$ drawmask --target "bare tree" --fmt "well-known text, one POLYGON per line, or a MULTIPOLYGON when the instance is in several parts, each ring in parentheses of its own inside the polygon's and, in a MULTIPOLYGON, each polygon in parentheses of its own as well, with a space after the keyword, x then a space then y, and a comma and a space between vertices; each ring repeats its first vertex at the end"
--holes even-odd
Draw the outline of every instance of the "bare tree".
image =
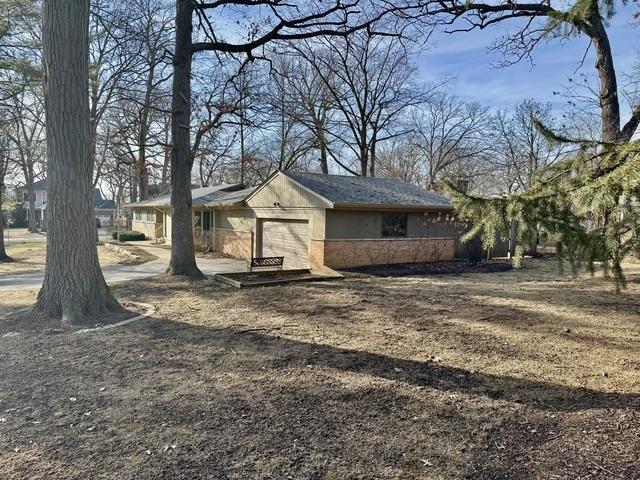
POLYGON ((562 153, 562 148, 552 143, 536 128, 534 120, 537 119, 555 130, 560 127, 552 115, 552 104, 537 102, 528 98, 510 110, 500 110, 492 117, 491 134, 491 156, 492 162, 500 173, 504 184, 504 193, 508 194, 527 189, 533 184, 536 175, 559 159, 562 153))
POLYGON ((172 98, 172 157, 171 161, 172 181, 171 195, 172 215, 172 252, 167 274, 202 277, 195 261, 192 224, 190 179, 193 162, 190 145, 191 75, 193 55, 199 52, 210 51, 218 53, 243 54, 248 61, 264 55, 266 46, 277 41, 285 42, 324 36, 345 37, 359 30, 367 29, 374 34, 376 23, 391 13, 407 12, 416 6, 393 5, 385 1, 368 3, 364 9, 364 1, 358 0, 345 4, 341 2, 294 4, 279 1, 251 2, 236 0, 217 2, 196 2, 192 0, 176 0, 176 40, 173 62, 174 68, 172 98), (218 23, 214 19, 233 7, 239 18, 251 18, 246 40, 236 42, 225 37, 213 27, 218 23), (193 27, 194 13, 197 17, 197 25, 193 27), (195 41, 191 34, 195 30, 197 37, 195 41))
POLYGON ((486 108, 476 102, 465 102, 452 95, 439 91, 420 107, 413 109, 410 114, 411 136, 410 142, 420 153, 423 159, 424 177, 424 183, 427 188, 433 188, 441 176, 454 174, 455 170, 462 171, 469 169, 460 167, 479 158, 488 147, 486 140, 488 112, 486 108))
POLYGON ((8 136, 5 131, 6 125, 0 123, 0 262, 7 262, 12 261, 6 251, 4 237, 4 224, 5 220, 4 203, 4 198, 6 194, 6 188, 5 179, 9 171, 10 165, 10 142, 8 136))
MULTIPOLYGON (((119 98, 119 93, 128 74, 140 67, 140 55, 142 47, 139 42, 127 41, 128 37, 133 36, 133 31, 130 26, 127 14, 133 12, 127 8, 123 11, 122 6, 108 0, 91 0, 90 31, 89 60, 90 64, 89 75, 89 97, 91 154, 95 166, 96 162, 97 139, 102 120, 108 110, 114 107, 119 98)), ((94 177, 94 185, 98 183, 102 170, 102 163, 98 162, 94 177)))
POLYGON ((11 119, 11 125, 7 130, 10 139, 13 144, 16 164, 18 165, 23 178, 28 200, 28 208, 29 230, 33 232, 37 231, 34 184, 45 168, 45 132, 43 119, 44 109, 41 86, 38 82, 31 78, 29 73, 12 72, 9 78, 13 78, 13 86, 11 94, 7 97, 4 103, 11 119))
POLYGON ((384 145, 380 150, 377 157, 378 167, 378 173, 383 177, 398 178, 408 182, 420 185, 425 185, 424 171, 424 157, 418 148, 410 142, 406 135, 392 140, 384 145))
POLYGON ((169 93, 164 90, 164 86, 171 77, 171 73, 168 68, 170 59, 167 53, 170 47, 170 37, 173 19, 164 2, 157 0, 136 0, 133 4, 133 11, 136 16, 132 26, 138 42, 141 46, 139 54, 140 60, 140 65, 135 78, 130 79, 134 85, 139 82, 142 88, 126 91, 125 98, 139 106, 135 116, 137 131, 136 140, 137 148, 136 173, 138 177, 138 195, 141 200, 148 196, 149 180, 149 167, 147 160, 149 143, 152 138, 152 123, 160 108, 162 98, 169 93))
POLYGON ((43 33, 47 138, 49 194, 48 209, 52 219, 47 237, 47 254, 44 280, 34 311, 46 317, 61 319, 63 323, 80 323, 90 321, 90 316, 111 312, 120 308, 105 282, 98 260, 95 225, 92 201, 93 189, 93 164, 92 160, 88 89, 89 79, 89 0, 45 0, 43 6, 43 33))
POLYGON ((287 52, 282 55, 287 59, 286 63, 287 67, 284 71, 276 65, 273 72, 283 78, 281 87, 283 99, 281 103, 289 117, 298 122, 308 130, 313 137, 311 148, 317 151, 320 171, 326 175, 329 171, 329 160, 331 148, 331 139, 328 131, 340 128, 335 121, 335 103, 332 95, 323 78, 313 66, 293 50, 293 55, 287 52))
POLYGON ((596 59, 595 66, 599 82, 598 88, 599 110, 601 121, 600 141, 609 144, 629 142, 637 130, 640 123, 640 104, 632 105, 630 118, 623 124, 621 120, 620 94, 614 60, 607 29, 608 18, 614 13, 611 2, 600 3, 596 0, 575 0, 558 9, 552 7, 548 0, 542 0, 536 3, 521 3, 506 1, 493 4, 450 0, 443 2, 432 1, 424 5, 429 14, 437 16, 443 24, 451 25, 450 31, 469 31, 473 29, 483 29, 502 22, 520 22, 514 33, 503 36, 493 47, 503 53, 503 64, 508 65, 531 57, 533 51, 538 44, 549 38, 565 38, 572 35, 583 35, 587 37, 594 48, 596 59))
POLYGON ((372 37, 364 32, 358 32, 347 39, 335 39, 308 43, 305 47, 297 49, 310 63, 321 77, 341 115, 344 129, 328 131, 329 135, 340 141, 351 151, 357 162, 357 167, 353 168, 336 159, 348 171, 364 176, 375 176, 376 152, 380 143, 407 132, 399 124, 398 119, 403 112, 426 101, 432 92, 415 84, 415 68, 410 64, 408 52, 404 44, 394 37, 372 37))
POLYGON ((288 57, 279 56, 272 62, 273 68, 266 83, 263 95, 265 99, 264 105, 267 113, 264 126, 269 132, 264 142, 264 157, 269 158, 274 170, 287 170, 294 169, 298 163, 312 151, 315 145, 315 135, 301 120, 305 112, 291 84, 293 77, 297 76, 295 61, 288 57))

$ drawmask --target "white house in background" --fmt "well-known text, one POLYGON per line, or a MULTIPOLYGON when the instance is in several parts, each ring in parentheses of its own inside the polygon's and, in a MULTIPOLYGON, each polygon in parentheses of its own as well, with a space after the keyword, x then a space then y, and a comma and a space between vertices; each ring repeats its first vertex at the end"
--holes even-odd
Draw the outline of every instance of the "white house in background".
MULTIPOLYGON (((43 227, 45 223, 45 215, 47 200, 47 179, 38 181, 33 184, 35 200, 35 215, 36 225, 43 227)), ((30 216, 29 205, 29 194, 26 188, 19 189, 23 204, 22 205, 27 214, 27 220, 30 216)))
MULTIPOLYGON (((112 200, 104 199, 99 189, 94 189, 93 200, 95 212, 95 216, 103 227, 112 225, 116 214, 116 203, 112 200)), ((36 224, 41 228, 46 229, 47 219, 46 213, 48 196, 48 184, 47 179, 34 182, 35 206, 36 224)), ((29 218, 29 199, 27 190, 23 188, 21 193, 23 202, 23 207, 27 213, 27 218, 29 218)))

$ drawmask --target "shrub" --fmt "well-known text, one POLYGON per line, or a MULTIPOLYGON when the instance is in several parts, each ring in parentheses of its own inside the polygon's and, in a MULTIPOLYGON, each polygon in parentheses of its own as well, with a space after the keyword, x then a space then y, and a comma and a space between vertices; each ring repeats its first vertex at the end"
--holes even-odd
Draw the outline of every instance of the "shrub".
POLYGON ((486 251, 483 247, 482 238, 478 235, 470 239, 465 243, 466 257, 470 264, 474 266, 482 262, 485 256, 486 251))
POLYGON ((138 241, 145 240, 146 238, 145 234, 141 232, 135 231, 113 231, 112 234, 112 238, 115 240, 126 241, 138 241))
POLYGON ((13 211, 9 212, 10 219, 12 228, 23 228, 28 227, 27 211, 21 203, 16 203, 13 211))

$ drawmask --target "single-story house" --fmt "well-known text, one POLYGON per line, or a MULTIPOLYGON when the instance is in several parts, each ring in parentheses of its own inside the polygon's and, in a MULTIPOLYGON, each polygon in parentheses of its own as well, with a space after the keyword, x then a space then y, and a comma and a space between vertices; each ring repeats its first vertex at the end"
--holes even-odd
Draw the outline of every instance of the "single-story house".
MULTIPOLYGON (((398 179, 346 176, 277 171, 257 188, 246 188, 241 185, 225 185, 193 189, 194 237, 197 245, 240 258, 271 256, 284 256, 285 268, 320 268, 324 266, 339 268, 377 264, 421 262, 453 259, 455 242, 454 211, 451 202, 442 196, 398 179)), ((128 205, 133 211, 132 228, 145 233, 150 238, 171 240, 170 196, 165 196, 128 205)))

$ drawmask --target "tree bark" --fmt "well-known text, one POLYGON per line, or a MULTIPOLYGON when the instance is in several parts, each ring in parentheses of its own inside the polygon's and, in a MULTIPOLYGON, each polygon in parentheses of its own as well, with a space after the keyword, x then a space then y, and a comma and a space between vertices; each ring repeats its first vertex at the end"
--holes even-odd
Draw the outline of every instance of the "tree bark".
POLYGON ((12 260, 8 255, 6 251, 4 237, 4 211, 2 207, 3 203, 3 198, 4 194, 5 186, 4 180, 6 175, 6 164, 0 164, 0 262, 8 262, 12 260))
POLYGON ((326 138, 324 130, 324 126, 319 123, 321 122, 315 122, 315 133, 317 140, 319 144, 320 160, 320 169, 323 174, 328 174, 328 156, 327 149, 326 138))
POLYGON ((174 70, 172 94, 172 120, 171 125, 172 141, 171 164, 171 193, 172 227, 171 238, 172 244, 168 275, 182 275, 200 279, 203 275, 196 265, 193 235, 193 222, 191 188, 191 174, 193 162, 190 145, 191 87, 192 41, 193 0, 176 0, 176 36, 173 63, 174 70))
POLYGON ((27 188, 27 192, 29 201, 28 202, 28 209, 29 215, 28 222, 28 231, 34 233, 38 231, 37 224, 35 202, 36 197, 35 193, 32 188, 27 188))
POLYGON ((374 133, 374 138, 372 138, 370 145, 369 171, 369 176, 371 177, 375 177, 375 173, 376 153, 376 149, 377 141, 374 133))
POLYGON ((156 66, 155 52, 152 52, 152 56, 148 59, 149 65, 149 71, 145 86, 145 94, 144 101, 141 112, 141 119, 139 129, 138 141, 139 153, 138 163, 139 181, 139 192, 140 200, 144 200, 148 197, 149 177, 149 173, 147 167, 146 150, 149 133, 149 119, 155 75, 155 64, 156 66))
POLYGON ((161 174, 161 185, 162 189, 161 193, 165 193, 168 189, 170 179, 171 153, 171 149, 169 145, 170 138, 169 130, 170 122, 166 122, 164 126, 165 132, 163 152, 163 164, 161 174))
POLYGON ((92 322, 90 317, 120 310, 105 281, 99 264, 96 244, 96 231, 92 200, 93 167, 90 146, 90 124, 88 99, 88 50, 89 0, 45 0, 43 6, 43 53, 48 159, 48 207, 50 219, 47 240, 47 253, 44 282, 38 296, 35 312, 45 317, 60 318, 63 324, 92 322))
POLYGON ((588 32, 594 44, 596 55, 596 62, 595 67, 598 73, 600 86, 599 93, 599 98, 601 110, 602 130, 602 142, 616 143, 622 140, 621 129, 620 111, 616 73, 613 61, 613 57, 608 36, 597 8, 595 8, 595 12, 592 14, 591 23, 592 25, 588 32))
POLYGON ((25 187, 27 191, 28 201, 28 230, 33 233, 37 232, 36 213, 35 205, 36 197, 33 186, 34 182, 34 177, 32 169, 28 168, 24 168, 25 183, 25 187))
POLYGON ((362 120, 361 124, 359 127, 359 135, 357 139, 359 144, 359 159, 361 170, 361 176, 366 177, 368 173, 368 154, 369 156, 367 137, 367 122, 363 117, 362 112, 360 117, 362 120))

